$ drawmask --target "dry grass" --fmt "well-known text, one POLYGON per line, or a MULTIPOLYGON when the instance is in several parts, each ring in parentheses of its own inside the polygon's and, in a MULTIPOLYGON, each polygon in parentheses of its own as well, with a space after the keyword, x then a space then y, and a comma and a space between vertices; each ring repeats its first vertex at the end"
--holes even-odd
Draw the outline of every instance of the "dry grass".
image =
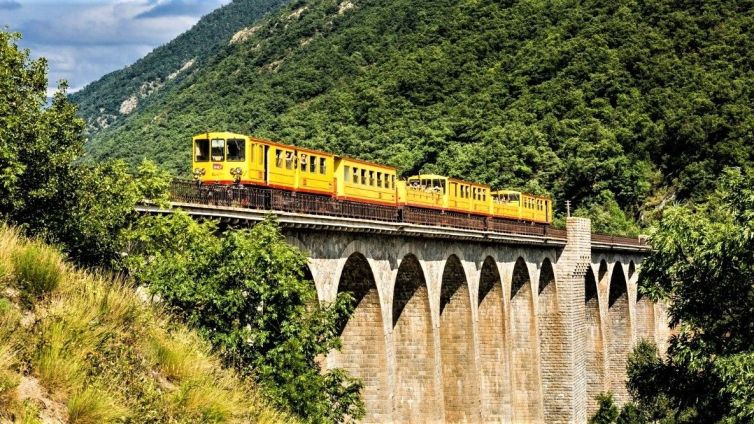
POLYGON ((0 422, 40 422, 50 404, 60 405, 71 423, 103 423, 119 421, 139 422, 148 419, 164 422, 292 422, 292 418, 265 405, 251 384, 222 367, 201 338, 184 326, 175 323, 157 307, 143 303, 128 282, 108 275, 88 273, 70 268, 55 250, 43 244, 21 238, 15 230, 0 225, 0 422), (23 399, 14 394, 19 378, 24 375, 36 378, 49 399, 23 399))
POLYGON ((109 397, 107 393, 94 388, 86 388, 81 391, 70 396, 67 403, 67 411, 70 424, 96 424, 113 422, 127 415, 127 411, 118 405, 109 397))
MULTIPOLYGON (((41 296, 51 292, 59 285, 64 273, 62 262, 59 253, 52 248, 35 242, 21 244, 11 255, 13 272, 15 276, 17 288, 21 291, 22 295, 27 302, 32 302, 41 296)), ((3 268, 7 270, 7 263, 3 268)))

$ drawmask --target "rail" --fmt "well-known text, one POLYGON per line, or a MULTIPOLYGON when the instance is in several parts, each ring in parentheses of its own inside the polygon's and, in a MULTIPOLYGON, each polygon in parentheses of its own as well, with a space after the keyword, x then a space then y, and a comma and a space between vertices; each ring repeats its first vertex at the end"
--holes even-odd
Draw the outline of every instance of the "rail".
MULTIPOLYGON (((407 207, 401 209, 393 207, 338 200, 324 196, 253 187, 222 186, 214 187, 201 187, 196 182, 188 180, 174 180, 170 186, 170 197, 172 201, 180 203, 298 213, 300 214, 362 219, 385 222, 399 222, 498 233, 523 235, 566 240, 567 234, 565 230, 543 225, 536 225, 502 219, 445 211, 407 207)), ((592 242, 608 245, 619 245, 637 247, 647 247, 646 239, 641 238, 633 238, 599 234, 592 234, 592 242)))

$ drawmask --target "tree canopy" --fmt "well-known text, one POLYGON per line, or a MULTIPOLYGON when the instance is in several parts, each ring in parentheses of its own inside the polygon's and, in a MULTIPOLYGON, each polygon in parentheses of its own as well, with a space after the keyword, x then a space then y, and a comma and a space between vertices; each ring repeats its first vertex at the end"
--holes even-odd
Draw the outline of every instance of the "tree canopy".
MULTIPOLYGON (((629 389, 635 402, 622 410, 618 422, 645 423, 649 422, 672 423, 751 423, 754 419, 754 390, 750 382, 754 364, 754 239, 754 172, 730 169, 725 171, 710 202, 702 206, 683 205, 669 208, 650 237, 653 254, 643 262, 639 281, 640 291, 654 299, 669 302, 670 325, 677 328, 677 334, 671 338, 666 358, 660 357, 655 346, 644 342, 636 347, 628 362, 629 389)), ((603 405, 602 416, 609 410, 609 405, 603 405)))
POLYGON ((92 158, 119 157, 138 164, 145 156, 184 174, 189 168, 187 141, 193 134, 208 130, 233 130, 399 166, 402 175, 429 170, 493 185, 553 194, 562 213, 565 199, 586 210, 603 204, 607 190, 630 220, 655 217, 655 209, 675 200, 705 200, 724 166, 744 166, 752 162, 754 36, 754 10, 750 1, 601 0, 552 2, 546 1, 298 0, 259 22, 245 41, 219 47, 209 60, 179 83, 158 93, 154 101, 114 126, 93 134, 87 149, 92 158))

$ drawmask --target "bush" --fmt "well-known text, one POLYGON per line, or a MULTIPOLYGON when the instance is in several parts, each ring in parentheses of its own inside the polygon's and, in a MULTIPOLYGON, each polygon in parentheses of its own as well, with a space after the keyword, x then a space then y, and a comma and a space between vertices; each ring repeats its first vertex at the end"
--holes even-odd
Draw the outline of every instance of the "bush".
POLYGON ((12 259, 17 287, 21 292, 26 301, 30 302, 54 290, 59 284, 63 275, 63 270, 60 256, 58 252, 52 248, 35 243, 30 243, 13 252, 12 259))
POLYGON ((93 388, 87 388, 75 394, 70 397, 67 403, 67 407, 69 418, 69 422, 73 424, 95 424, 112 422, 121 417, 124 413, 123 409, 118 407, 105 393, 93 388))

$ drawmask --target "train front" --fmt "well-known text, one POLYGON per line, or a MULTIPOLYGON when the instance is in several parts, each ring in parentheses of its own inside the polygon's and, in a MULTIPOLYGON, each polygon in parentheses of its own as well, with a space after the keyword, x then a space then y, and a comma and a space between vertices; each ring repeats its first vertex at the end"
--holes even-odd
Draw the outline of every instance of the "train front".
POLYGON ((192 162, 193 178, 203 184, 228 185, 241 183, 244 177, 248 175, 247 151, 248 137, 239 134, 224 132, 208 132, 193 137, 192 162))

